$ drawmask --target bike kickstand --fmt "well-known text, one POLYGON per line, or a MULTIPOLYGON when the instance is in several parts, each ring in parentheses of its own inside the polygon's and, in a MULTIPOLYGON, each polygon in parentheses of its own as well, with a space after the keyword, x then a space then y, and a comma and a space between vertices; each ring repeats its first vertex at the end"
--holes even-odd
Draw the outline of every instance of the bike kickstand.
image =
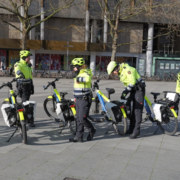
POLYGON ((17 127, 10 137, 6 142, 9 142, 14 135, 18 129, 18 127, 17 127))
POLYGON ((154 136, 156 134, 159 129, 159 125, 154 133, 154 136))
POLYGON ((104 133, 107 134, 108 134, 108 131, 112 128, 113 124, 113 122, 110 126, 109 124, 108 130, 104 133))
POLYGON ((58 134, 61 134, 63 130, 64 130, 67 125, 67 123, 65 123, 61 130, 60 130, 58 134))

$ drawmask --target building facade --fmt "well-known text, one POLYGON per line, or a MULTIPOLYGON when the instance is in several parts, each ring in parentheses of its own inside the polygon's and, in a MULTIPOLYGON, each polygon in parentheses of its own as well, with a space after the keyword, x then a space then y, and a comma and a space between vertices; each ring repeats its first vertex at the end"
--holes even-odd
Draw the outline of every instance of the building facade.
MULTIPOLYGON (((68 70, 71 60, 76 57, 84 57, 88 66, 92 69, 93 73, 97 71, 106 71, 107 64, 110 62, 112 50, 111 48, 112 40, 110 33, 110 27, 105 17, 93 17, 89 4, 90 2, 87 0, 78 6, 63 10, 59 12, 49 19, 32 29, 27 40, 27 47, 33 54, 31 61, 34 67, 39 70, 49 68, 54 71, 59 70, 68 70)), ((180 39, 174 35, 173 40, 167 41, 166 36, 159 37, 153 40, 153 38, 160 28, 159 24, 133 20, 128 22, 120 21, 118 29, 122 32, 118 34, 117 42, 118 46, 116 56, 116 61, 120 63, 124 61, 137 68, 141 75, 145 75, 145 73, 152 75, 156 74, 160 72, 165 72, 170 70, 174 72, 178 72, 180 63, 179 60, 179 52, 180 50, 178 46, 180 39)), ((10 25, 4 23, 0 23, 0 60, 8 66, 11 64, 15 64, 19 59, 19 52, 21 48, 21 42, 22 34, 10 25)), ((29 11, 29 16, 33 16, 36 12, 42 12, 47 11, 46 0, 43 1, 37 0, 36 4, 33 4, 29 11)), ((21 24, 17 18, 10 14, 9 20, 14 26, 21 27, 21 24)), ((43 20, 48 14, 46 14, 31 20, 31 25, 33 25, 38 21, 43 20)), ((0 10, 0 17, 7 13, 7 12, 0 10)))

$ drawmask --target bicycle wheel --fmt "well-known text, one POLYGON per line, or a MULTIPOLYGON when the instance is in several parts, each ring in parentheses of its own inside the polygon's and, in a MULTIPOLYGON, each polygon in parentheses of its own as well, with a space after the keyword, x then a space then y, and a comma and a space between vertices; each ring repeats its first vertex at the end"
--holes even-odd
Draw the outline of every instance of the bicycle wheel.
POLYGON ((114 123, 113 122, 113 126, 117 134, 122 135, 126 134, 127 128, 127 118, 124 118, 123 116, 122 121, 114 123))
POLYGON ((44 109, 46 113, 51 119, 56 121, 57 122, 61 121, 60 120, 58 116, 57 117, 56 108, 56 102, 52 99, 47 99, 49 98, 45 99, 44 103, 43 107, 44 105, 44 109))
POLYGON ((169 117, 169 121, 167 122, 159 122, 158 124, 161 130, 166 134, 171 136, 175 134, 177 132, 178 126, 178 119, 177 118, 173 116, 174 117, 169 117))
POLYGON ((21 124, 19 128, 20 128, 20 133, 22 138, 22 142, 25 144, 27 144, 27 135, 26 124, 24 123, 25 124, 21 124))

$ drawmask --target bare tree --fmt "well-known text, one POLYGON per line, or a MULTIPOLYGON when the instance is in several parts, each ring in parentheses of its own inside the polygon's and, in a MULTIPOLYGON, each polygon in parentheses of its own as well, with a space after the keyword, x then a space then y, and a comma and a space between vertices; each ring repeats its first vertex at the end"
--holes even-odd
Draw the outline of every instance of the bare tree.
POLYGON ((0 16, 0 21, 9 25, 19 31, 22 35, 22 42, 21 46, 22 50, 26 49, 26 44, 28 37, 29 32, 34 28, 47 20, 60 11, 69 8, 75 4, 74 0, 28 0, 0 0, 0 14, 5 14, 0 16), (18 18, 20 23, 21 23, 21 27, 15 25, 9 21, 10 17, 16 17, 18 18), (40 19, 41 15, 45 15, 44 19, 40 20, 39 20, 34 24, 36 25, 31 25, 31 19, 35 18, 37 21, 38 17, 40 19), (30 8, 33 8, 33 15, 30 16, 29 13, 30 8), (44 7, 44 4, 46 4, 46 9, 42 12, 40 7, 44 7), (40 2, 41 5, 38 9, 37 6, 40 2))
MULTIPOLYGON (((136 39, 130 42, 122 43, 118 44, 117 41, 120 33, 124 33, 129 31, 134 28, 130 27, 122 29, 120 30, 119 25, 124 22, 139 22, 156 23, 167 24, 166 28, 159 32, 159 34, 152 38, 156 38, 163 35, 167 35, 172 33, 179 33, 180 27, 179 29, 180 19, 179 13, 180 9, 180 0, 170 0, 172 1, 166 0, 91 0, 90 6, 91 12, 91 18, 98 18, 107 20, 110 27, 109 35, 112 37, 112 41, 105 44, 107 46, 112 48, 112 52, 111 61, 115 61, 115 56, 117 51, 117 47, 124 45, 130 44, 134 44, 139 43, 145 41, 141 38, 136 39)), ((146 39, 149 40, 151 39, 146 39)))

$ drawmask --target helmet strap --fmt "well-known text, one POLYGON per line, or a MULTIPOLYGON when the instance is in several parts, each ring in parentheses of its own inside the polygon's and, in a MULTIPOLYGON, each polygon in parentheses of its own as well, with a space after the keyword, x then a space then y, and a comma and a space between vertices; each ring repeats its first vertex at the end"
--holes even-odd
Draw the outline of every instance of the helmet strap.
POLYGON ((23 61, 24 60, 28 57, 22 57, 23 61))

